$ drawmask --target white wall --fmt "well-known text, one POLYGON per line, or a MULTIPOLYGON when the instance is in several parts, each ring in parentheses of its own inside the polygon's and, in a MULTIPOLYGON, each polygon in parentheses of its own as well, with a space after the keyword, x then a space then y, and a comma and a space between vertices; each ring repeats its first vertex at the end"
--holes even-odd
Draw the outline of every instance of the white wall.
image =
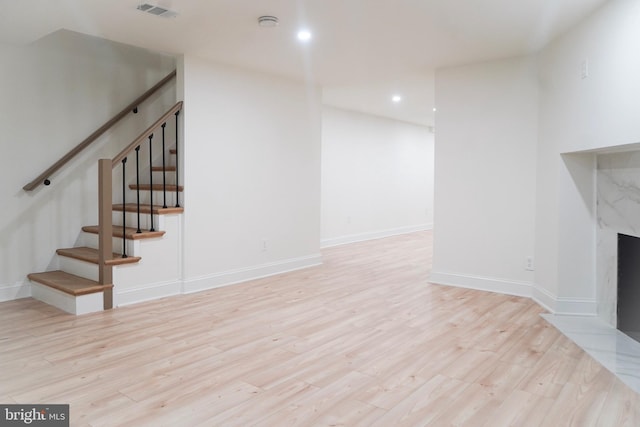
POLYGON ((321 111, 319 89, 302 83, 216 64, 193 56, 185 55, 181 67, 185 106, 184 122, 185 136, 184 159, 185 208, 184 253, 184 292, 190 292, 320 263, 320 139, 321 111))
POLYGON ((322 121, 322 245, 328 246, 413 231, 432 228, 433 215, 433 134, 426 127, 330 107, 324 107, 322 121))
POLYGON ((135 116, 130 117, 99 140, 93 147, 70 163, 66 169, 52 177, 52 185, 27 193, 22 187, 173 69, 176 61, 171 57, 67 31, 58 31, 28 46, 0 45, 0 56, 4 59, 0 71, 0 126, 2 130, 0 163, 2 212, 0 216, 0 301, 30 295, 26 274, 55 268, 55 249, 73 246, 80 234, 80 226, 97 224, 97 158, 111 157, 127 144, 144 128, 159 116, 159 112, 175 102, 175 84, 166 87, 164 94, 155 97, 135 116))
MULTIPOLYGON (((561 313, 596 314, 596 243, 595 152, 614 151, 640 142, 640 121, 637 116, 640 106, 640 57, 637 53, 636 41, 640 36, 640 3, 626 0, 615 0, 609 2, 580 24, 545 48, 537 57, 537 66, 532 60, 509 60, 445 70, 437 74, 436 91, 438 107, 436 142, 436 191, 434 277, 439 278, 438 273, 452 271, 451 284, 477 284, 476 275, 490 274, 511 282, 534 282, 532 296, 551 310, 561 313), (537 147, 528 156, 536 161, 522 163, 522 155, 513 156, 506 177, 526 192, 505 191, 504 182, 488 182, 508 163, 501 156, 491 156, 476 143, 493 150, 495 143, 485 132, 486 128, 497 129, 503 138, 511 134, 515 122, 527 117, 531 123, 539 122, 537 147), (530 247, 531 239, 521 233, 531 221, 529 192, 535 192, 535 276, 518 270, 518 261, 530 247), (530 89, 514 86, 516 76, 530 73, 538 68, 537 96, 534 84, 524 83, 530 89), (537 113, 518 107, 533 102, 537 103, 537 113), (511 244, 516 240, 529 242, 526 248, 511 244), (455 189, 463 201, 449 200, 455 189), (514 234, 510 236, 494 232, 501 228, 514 234), (488 176, 481 175, 475 164, 488 171, 488 176), (518 71, 518 61, 527 67, 528 71, 518 71), (511 257, 503 251, 510 246, 514 249, 511 257), (501 64, 513 64, 507 74, 501 64), (535 168, 535 184, 531 185, 532 167, 535 168), (476 102, 481 93, 488 102, 476 102), (480 202, 483 206, 481 213, 475 209, 480 202), (462 206, 470 206, 471 212, 462 210, 462 206), (482 241, 489 242, 481 251, 482 241), (586 62, 588 73, 583 77, 586 62)), ((534 135, 536 130, 534 126, 531 132, 518 132, 524 135, 534 135)), ((485 287, 500 290, 498 285, 485 287)))
POLYGON ((534 60, 527 58, 515 58, 441 70, 436 75, 435 208, 433 282, 449 284, 521 295, 530 295, 534 272, 525 270, 525 258, 534 254, 534 229, 537 126, 537 84, 534 60))
POLYGON ((638 143, 640 139, 640 121, 637 116, 640 109, 640 57, 637 53, 637 41, 640 36, 640 4, 634 1, 616 0, 609 2, 595 14, 546 48, 541 56, 540 141, 538 175, 538 188, 536 257, 546 267, 537 271, 536 280, 540 288, 557 299, 554 307, 557 311, 594 313, 595 308, 595 196, 595 161, 590 149, 607 150, 617 146, 638 143), (583 79, 582 70, 584 61, 588 62, 589 76, 583 79))

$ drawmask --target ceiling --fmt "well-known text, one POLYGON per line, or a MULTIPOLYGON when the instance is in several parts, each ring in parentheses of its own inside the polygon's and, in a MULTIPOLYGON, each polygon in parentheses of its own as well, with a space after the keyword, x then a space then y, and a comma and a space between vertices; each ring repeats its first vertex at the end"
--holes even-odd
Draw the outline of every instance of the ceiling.
POLYGON ((323 86, 324 103, 331 105, 433 127, 434 89, 434 70, 442 67, 525 54, 536 51, 608 0, 146 0, 179 13, 176 18, 163 18, 147 14, 135 9, 143 0, 0 0, 0 42, 15 44, 29 43, 61 28, 173 54, 187 53, 217 61, 306 81, 323 86), (256 23, 260 15, 275 15, 281 23, 275 28, 262 28, 256 23), (314 33, 311 42, 300 43, 295 34, 302 26, 314 33), (400 94, 404 100, 396 104, 391 102, 392 94, 400 94))

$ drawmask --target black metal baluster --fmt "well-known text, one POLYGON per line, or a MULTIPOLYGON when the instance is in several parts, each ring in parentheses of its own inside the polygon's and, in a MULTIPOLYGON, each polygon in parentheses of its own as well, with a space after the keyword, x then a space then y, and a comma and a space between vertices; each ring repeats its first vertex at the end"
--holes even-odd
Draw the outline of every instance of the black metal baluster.
POLYGON ((166 199, 166 172, 165 149, 165 131, 166 123, 162 123, 162 163, 163 185, 163 208, 167 208, 166 199))
POLYGON ((140 191, 139 168, 139 154, 140 146, 135 147, 136 155, 136 179, 137 189, 136 193, 137 197, 137 229, 136 233, 141 233, 140 222, 140 191))
POLYGON ((178 128, 179 116, 180 110, 175 113, 176 120, 175 133, 176 133, 175 144, 175 149, 176 151, 175 156, 176 165, 175 163, 176 169, 175 173, 176 179, 175 178, 176 185, 176 203, 175 207, 180 208, 179 199, 179 167, 178 144, 178 128))
POLYGON ((154 135, 152 133, 149 137, 149 156, 150 178, 150 227, 149 231, 155 231, 154 227, 153 214, 153 179, 152 156, 152 140, 154 135))
POLYGON ((126 156, 122 161, 122 193, 123 211, 122 226, 123 230, 122 243, 122 258, 127 258, 126 249, 126 174, 125 167, 127 160, 126 156))

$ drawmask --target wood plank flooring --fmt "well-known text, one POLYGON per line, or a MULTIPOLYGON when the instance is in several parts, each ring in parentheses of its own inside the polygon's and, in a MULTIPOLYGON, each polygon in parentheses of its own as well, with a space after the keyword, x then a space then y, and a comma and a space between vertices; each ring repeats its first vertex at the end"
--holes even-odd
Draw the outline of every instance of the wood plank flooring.
POLYGON ((538 316, 544 310, 528 299, 428 284, 432 253, 430 232, 421 232, 327 249, 322 266, 191 295, 170 298, 79 317, 69 315, 30 299, 0 303, 0 403, 70 403, 72 426, 396 426, 640 426, 640 397, 538 316))

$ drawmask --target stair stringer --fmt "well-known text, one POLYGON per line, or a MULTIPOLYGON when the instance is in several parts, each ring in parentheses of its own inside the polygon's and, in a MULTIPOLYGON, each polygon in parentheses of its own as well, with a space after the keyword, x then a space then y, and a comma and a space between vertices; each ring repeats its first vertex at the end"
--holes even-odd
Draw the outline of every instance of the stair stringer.
POLYGON ((156 228, 165 231, 164 237, 140 240, 133 243, 135 249, 133 254, 142 258, 138 263, 118 266, 113 266, 113 289, 114 307, 118 307, 180 294, 182 285, 182 258, 181 253, 183 214, 165 214, 156 216, 157 224, 156 228))

